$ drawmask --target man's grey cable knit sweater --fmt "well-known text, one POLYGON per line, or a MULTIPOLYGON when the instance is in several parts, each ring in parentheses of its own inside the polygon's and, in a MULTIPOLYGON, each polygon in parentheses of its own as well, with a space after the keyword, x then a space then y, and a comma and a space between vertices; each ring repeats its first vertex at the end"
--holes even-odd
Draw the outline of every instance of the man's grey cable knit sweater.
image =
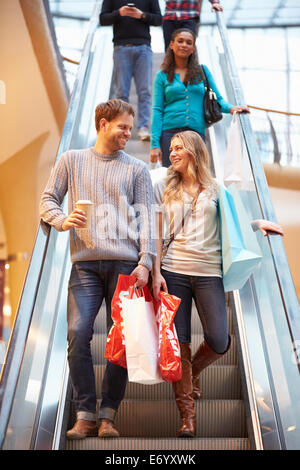
POLYGON ((91 227, 86 229, 70 228, 70 249, 72 262, 87 260, 129 260, 136 261, 151 270, 155 254, 155 239, 153 217, 154 198, 152 184, 149 172, 145 163, 130 156, 121 150, 109 156, 103 155, 97 152, 92 148, 81 150, 69 150, 62 155, 53 169, 46 187, 41 198, 40 209, 41 219, 62 232, 62 224, 67 216, 62 210, 61 205, 65 195, 68 191, 68 209, 69 213, 73 212, 77 200, 91 200, 93 203, 91 227))

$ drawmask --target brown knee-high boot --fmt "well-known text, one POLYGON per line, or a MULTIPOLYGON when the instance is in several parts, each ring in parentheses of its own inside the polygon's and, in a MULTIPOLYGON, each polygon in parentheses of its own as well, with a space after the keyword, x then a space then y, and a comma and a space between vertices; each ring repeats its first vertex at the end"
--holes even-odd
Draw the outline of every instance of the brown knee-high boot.
POLYGON ((193 391, 192 378, 191 349, 190 344, 184 343, 180 343, 182 370, 182 379, 173 383, 173 388, 176 402, 181 418, 181 426, 177 434, 178 437, 194 437, 196 432, 196 417, 194 405, 194 400, 192 396, 193 391))
POLYGON ((231 338, 232 337, 228 336, 228 344, 227 348, 225 352, 220 354, 211 349, 205 340, 203 342, 198 349, 194 355, 192 360, 193 392, 193 398, 197 399, 201 398, 202 394, 199 384, 199 377, 201 372, 207 367, 225 354, 229 350, 231 342, 231 338))

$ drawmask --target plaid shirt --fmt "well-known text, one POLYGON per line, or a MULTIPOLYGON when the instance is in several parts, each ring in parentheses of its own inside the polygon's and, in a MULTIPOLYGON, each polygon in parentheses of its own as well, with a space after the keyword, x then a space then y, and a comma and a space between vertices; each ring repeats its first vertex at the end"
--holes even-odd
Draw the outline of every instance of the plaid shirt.
MULTIPOLYGON (((200 13, 199 0, 166 0, 164 20, 181 20, 193 18, 200 18, 200 13)), ((219 3, 219 0, 208 0, 212 3, 219 3)))

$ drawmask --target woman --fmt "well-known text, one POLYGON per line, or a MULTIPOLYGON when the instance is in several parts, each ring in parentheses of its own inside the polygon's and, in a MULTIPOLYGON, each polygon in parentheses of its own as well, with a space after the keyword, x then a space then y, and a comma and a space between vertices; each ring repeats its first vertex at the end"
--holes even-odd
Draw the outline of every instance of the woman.
MULTIPOLYGON (((158 300, 158 292, 162 289, 182 299, 174 320, 180 345, 182 366, 182 379, 172 384, 182 423, 178 433, 178 437, 194 437, 196 430, 194 400, 201 396, 199 385, 199 375, 201 371, 228 351, 230 344, 230 338, 228 332, 225 297, 222 279, 220 239, 217 208, 218 200, 218 187, 211 174, 209 163, 209 154, 203 141, 197 133, 192 131, 177 133, 171 140, 170 153, 171 166, 168 170, 166 178, 156 183, 154 189, 156 202, 159 206, 157 217, 158 234, 157 245, 157 256, 152 275, 154 297, 158 300), (191 319, 192 299, 194 299, 204 332, 204 341, 191 359, 191 319), (162 243, 162 229, 165 216, 169 234, 166 238, 170 240, 170 233, 174 234, 161 263, 162 243)), ((267 228, 282 234, 281 227, 274 223, 263 220, 259 220, 252 223, 266 235, 267 228)))
MULTIPOLYGON (((193 130, 199 133, 204 140, 206 125, 203 112, 203 101, 205 91, 195 45, 196 37, 190 29, 175 29, 160 71, 155 76, 153 87, 153 98, 151 132, 151 143, 150 162, 156 162, 161 159, 163 166, 169 166, 169 148, 172 135, 180 131, 193 130)), ((216 86, 213 78, 208 68, 204 67, 210 86, 216 94, 223 113, 250 112, 246 106, 234 106, 225 101, 220 94, 216 86)))

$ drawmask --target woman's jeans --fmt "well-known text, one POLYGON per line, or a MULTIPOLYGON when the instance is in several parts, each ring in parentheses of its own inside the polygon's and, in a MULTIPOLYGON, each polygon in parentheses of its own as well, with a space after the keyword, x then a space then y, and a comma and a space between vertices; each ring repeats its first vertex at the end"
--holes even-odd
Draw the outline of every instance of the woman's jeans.
POLYGON ((151 47, 145 44, 142 45, 114 46, 114 80, 116 89, 115 92, 116 97, 124 101, 128 102, 131 83, 132 78, 134 78, 138 100, 138 130, 142 127, 148 127, 151 113, 151 97, 152 75, 152 59, 153 53, 151 47))
MULTIPOLYGON (((135 261, 106 260, 102 261, 80 261, 73 264, 69 281, 67 318, 68 322, 68 359, 71 379, 73 386, 73 396, 77 411, 77 419, 96 420, 96 392, 94 372, 90 344, 92 339, 94 322, 104 298, 106 303, 106 324, 108 333, 113 323, 111 316, 111 303, 117 283, 119 274, 131 274, 137 265, 135 261)), ((108 361, 106 367, 102 384, 102 399, 99 417, 113 420, 118 407, 124 396, 127 382, 127 370, 108 361)))
POLYGON ((191 343, 191 322, 192 300, 194 299, 204 332, 204 337, 209 346, 217 353, 221 354, 225 352, 228 346, 228 330, 226 306, 224 289, 221 277, 199 276, 193 276, 176 273, 168 271, 162 269, 161 272, 166 281, 169 293, 175 295, 182 300, 175 315, 174 321, 178 337, 180 343, 191 343))
MULTIPOLYGON (((193 131, 194 130, 188 127, 182 127, 180 128, 176 128, 164 130, 162 132, 160 140, 160 145, 162 153, 162 166, 167 167, 169 167, 171 163, 170 162, 169 158, 170 152, 170 148, 171 140, 174 135, 179 132, 189 131, 193 131)), ((197 133, 200 135, 204 142, 205 142, 205 137, 203 134, 197 133)))

